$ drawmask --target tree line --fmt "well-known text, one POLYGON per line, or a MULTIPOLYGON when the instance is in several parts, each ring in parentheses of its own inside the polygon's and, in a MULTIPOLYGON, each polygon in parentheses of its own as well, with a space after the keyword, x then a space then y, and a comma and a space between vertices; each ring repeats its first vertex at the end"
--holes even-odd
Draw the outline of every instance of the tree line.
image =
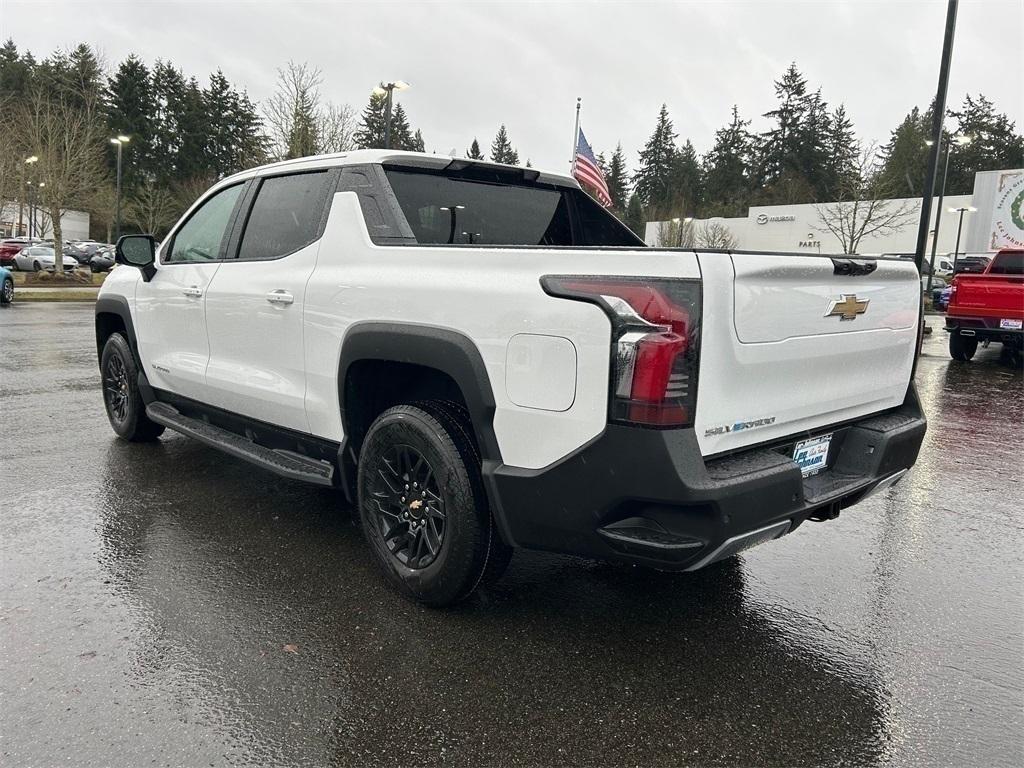
MULTIPOLYGON (((308 64, 289 62, 279 70, 273 94, 260 105, 218 70, 201 80, 163 59, 149 65, 132 54, 111 69, 85 44, 39 61, 9 40, 0 49, 0 199, 22 201, 32 191, 53 222, 69 207, 90 211, 96 235, 110 239, 115 212, 114 181, 116 154, 109 142, 111 136, 129 136, 123 155, 123 219, 127 227, 161 235, 201 192, 220 177, 272 160, 384 146, 387 96, 378 88, 361 112, 323 97, 321 72, 308 64), (31 155, 39 159, 29 166, 22 161, 31 155)), ((793 63, 774 84, 778 104, 765 114, 769 128, 756 134, 734 105, 727 124, 715 132, 712 149, 700 156, 689 138, 681 140, 665 104, 658 113, 653 133, 639 151, 633 173, 621 143, 609 154, 599 154, 616 214, 641 235, 647 220, 683 217, 740 216, 752 205, 916 196, 921 193, 932 112, 914 107, 880 148, 860 141, 842 103, 832 108, 793 63)), ((954 146, 950 156, 947 194, 969 193, 975 171, 1021 165, 1024 141, 1009 118, 983 96, 968 96, 959 110, 949 110, 947 129, 972 137, 970 144, 954 146)), ((393 107, 390 147, 425 152, 425 139, 399 101, 393 107)), ((466 157, 519 165, 520 157, 503 122, 485 154, 476 137, 464 152, 466 157)))

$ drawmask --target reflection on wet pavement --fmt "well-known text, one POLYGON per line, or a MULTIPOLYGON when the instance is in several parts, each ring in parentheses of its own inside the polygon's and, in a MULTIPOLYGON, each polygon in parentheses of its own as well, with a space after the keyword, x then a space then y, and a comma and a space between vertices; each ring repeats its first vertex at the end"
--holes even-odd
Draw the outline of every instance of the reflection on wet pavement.
POLYGON ((928 341, 917 377, 931 425, 919 464, 902 484, 825 524, 805 525, 795 534, 697 574, 672 575, 541 554, 519 553, 504 580, 454 612, 428 610, 396 597, 378 576, 340 496, 273 477, 176 435, 145 447, 116 442, 102 413, 89 308, 27 303, 0 313, 5 330, 0 365, 4 518, 0 566, 3 574, 0 762, 16 765, 196 764, 621 765, 1020 764, 1022 752, 1022 545, 1020 467, 1022 388, 1020 371, 1000 364, 994 347, 966 366, 948 361, 941 332, 928 341))

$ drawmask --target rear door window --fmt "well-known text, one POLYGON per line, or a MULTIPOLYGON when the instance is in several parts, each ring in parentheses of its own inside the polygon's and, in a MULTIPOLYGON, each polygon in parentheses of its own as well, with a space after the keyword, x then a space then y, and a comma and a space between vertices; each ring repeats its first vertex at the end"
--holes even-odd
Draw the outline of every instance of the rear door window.
POLYGON ((460 178, 438 173, 387 169, 386 174, 393 192, 418 244, 447 245, 546 246, 574 246, 597 245, 642 247, 642 243, 621 223, 581 191, 570 187, 501 183, 460 178))
POLYGON ((315 241, 320 235, 320 227, 327 195, 330 173, 322 171, 264 178, 261 182, 245 226, 238 255, 240 259, 261 260, 278 258, 294 252, 315 241))

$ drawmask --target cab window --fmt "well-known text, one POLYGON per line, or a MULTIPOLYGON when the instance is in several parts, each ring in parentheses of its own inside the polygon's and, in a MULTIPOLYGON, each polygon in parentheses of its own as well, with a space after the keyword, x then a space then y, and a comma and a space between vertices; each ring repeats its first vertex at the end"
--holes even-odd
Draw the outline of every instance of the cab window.
POLYGON ((165 261, 169 263, 212 261, 222 259, 233 211, 243 188, 241 183, 218 192, 204 202, 175 234, 170 252, 165 261))

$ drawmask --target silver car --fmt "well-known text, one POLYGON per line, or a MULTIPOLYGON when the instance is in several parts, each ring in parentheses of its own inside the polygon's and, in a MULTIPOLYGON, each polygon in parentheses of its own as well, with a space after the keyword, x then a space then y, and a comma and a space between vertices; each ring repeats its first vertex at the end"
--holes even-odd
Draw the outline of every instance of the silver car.
MULTIPOLYGON (((31 246, 22 249, 14 257, 14 261, 18 270, 27 271, 53 270, 55 265, 54 249, 47 246, 31 246)), ((63 255, 62 260, 64 270, 74 270, 78 265, 78 261, 71 256, 63 255)))

